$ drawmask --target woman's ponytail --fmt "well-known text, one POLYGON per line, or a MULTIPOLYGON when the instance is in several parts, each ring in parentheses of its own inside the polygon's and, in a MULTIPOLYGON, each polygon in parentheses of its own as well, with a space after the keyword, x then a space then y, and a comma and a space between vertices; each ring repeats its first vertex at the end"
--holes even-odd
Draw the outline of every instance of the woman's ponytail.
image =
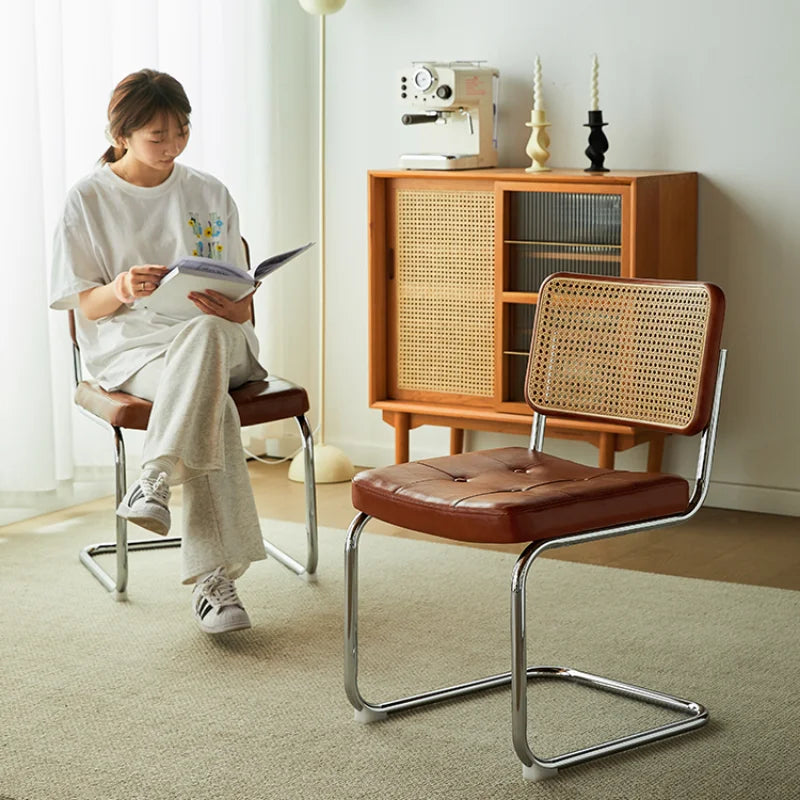
POLYGON ((112 144, 102 155, 99 160, 102 163, 112 163, 118 160, 115 147, 112 144))

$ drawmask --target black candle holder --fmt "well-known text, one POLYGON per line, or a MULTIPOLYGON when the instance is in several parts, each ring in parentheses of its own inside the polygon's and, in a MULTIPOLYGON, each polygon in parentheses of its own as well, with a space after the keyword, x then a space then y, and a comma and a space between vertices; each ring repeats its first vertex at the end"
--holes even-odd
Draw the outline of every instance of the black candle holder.
POLYGON ((585 151, 585 154, 589 159, 592 165, 584 171, 589 172, 608 172, 609 170, 603 166, 604 163, 605 153, 608 149, 608 141, 602 129, 609 123, 603 122, 602 110, 590 110, 588 113, 588 123, 583 125, 590 128, 590 132, 588 140, 589 145, 585 151))

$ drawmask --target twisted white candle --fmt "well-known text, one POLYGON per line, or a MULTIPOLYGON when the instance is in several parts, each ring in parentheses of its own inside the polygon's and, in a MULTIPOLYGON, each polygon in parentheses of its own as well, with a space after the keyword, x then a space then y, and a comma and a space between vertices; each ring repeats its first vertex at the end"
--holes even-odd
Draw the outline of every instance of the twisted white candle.
POLYGON ((535 61, 534 78, 533 110, 540 110, 542 107, 541 68, 541 63, 538 54, 535 61))
POLYGON ((594 53, 592 61, 591 84, 591 101, 590 110, 599 110, 599 92, 598 85, 599 67, 597 55, 594 53))

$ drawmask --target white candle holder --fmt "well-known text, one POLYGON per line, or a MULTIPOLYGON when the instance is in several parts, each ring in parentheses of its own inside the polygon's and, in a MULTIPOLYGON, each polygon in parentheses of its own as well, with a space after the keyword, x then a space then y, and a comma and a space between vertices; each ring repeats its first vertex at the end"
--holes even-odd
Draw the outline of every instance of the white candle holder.
POLYGON ((532 109, 531 114, 531 120, 524 124, 532 130, 526 148, 526 153, 532 160, 531 165, 524 170, 529 173, 547 171, 551 169, 545 165, 550 155, 549 151, 550 139, 547 130, 550 125, 546 118, 546 111, 542 109, 532 109))

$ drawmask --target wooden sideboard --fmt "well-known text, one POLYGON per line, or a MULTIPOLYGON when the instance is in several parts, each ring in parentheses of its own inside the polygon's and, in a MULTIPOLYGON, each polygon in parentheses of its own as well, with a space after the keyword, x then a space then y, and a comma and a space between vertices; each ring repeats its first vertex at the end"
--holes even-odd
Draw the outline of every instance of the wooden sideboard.
MULTIPOLYGON (((369 253, 369 402, 395 430, 395 458, 398 463, 409 459, 409 430, 425 424, 451 427, 450 453, 462 452, 465 429, 528 434, 533 414, 524 401, 523 386, 537 293, 543 279, 554 271, 691 280, 696 278, 697 218, 697 174, 689 172, 612 172, 600 174, 567 169, 529 175, 522 169, 495 169, 448 172, 414 171, 371 171, 368 175, 369 253)), ((649 443, 647 470, 659 471, 665 435, 633 426, 589 423, 550 418, 546 435, 590 442, 597 447, 600 466, 613 466, 615 453, 645 442, 649 443)))

